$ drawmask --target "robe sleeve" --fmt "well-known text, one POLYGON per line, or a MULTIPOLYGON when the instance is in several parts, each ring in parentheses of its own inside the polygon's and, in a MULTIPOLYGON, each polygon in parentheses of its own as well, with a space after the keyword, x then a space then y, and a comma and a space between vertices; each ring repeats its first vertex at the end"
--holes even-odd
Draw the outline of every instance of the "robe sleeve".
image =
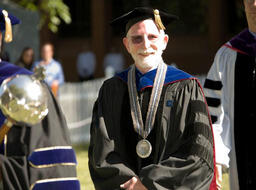
POLYGON ((224 46, 217 52, 214 61, 209 71, 206 79, 204 85, 204 90, 212 120, 213 125, 213 129, 215 140, 216 159, 216 163, 229 167, 229 153, 231 149, 231 122, 233 119, 231 116, 233 102, 231 102, 233 95, 232 96, 233 81, 233 77, 228 77, 234 68, 234 65, 230 63, 235 63, 236 56, 236 52, 224 46))
POLYGON ((69 135, 65 119, 59 106, 56 100, 46 85, 44 85, 48 93, 48 115, 39 124, 23 126, 25 124, 18 124, 12 127, 7 136, 6 134, 5 140, 1 147, 0 161, 3 187, 4 190, 25 190, 29 189, 33 190, 44 189, 52 190, 71 189, 77 190, 80 189, 80 183, 76 176, 76 164, 77 164, 74 150, 73 150, 70 142, 69 135))
POLYGON ((177 92, 176 102, 174 106, 175 113, 172 113, 170 119, 173 120, 173 124, 172 128, 176 128, 178 130, 173 129, 169 129, 164 155, 158 164, 152 164, 142 168, 139 176, 145 186, 151 190, 162 190, 173 189, 180 190, 193 189, 208 190, 212 182, 214 174, 214 163, 213 140, 212 130, 206 104, 204 98, 203 93, 199 84, 196 80, 190 80, 191 82, 187 85, 181 88, 180 92, 177 92), (175 135, 175 143, 173 140, 175 135), (175 148, 173 148, 173 144, 175 144, 175 148))
POLYGON ((95 189, 99 190, 103 190, 110 189, 108 190, 120 189, 120 185, 130 179, 136 175, 133 170, 130 169, 127 163, 124 158, 121 154, 122 150, 118 149, 115 145, 115 139, 109 136, 111 132, 109 128, 106 127, 104 115, 103 110, 103 97, 104 85, 100 91, 98 99, 95 103, 93 111, 93 115, 91 127, 91 133, 89 150, 88 154, 89 158, 89 166, 91 177, 94 183, 95 189))

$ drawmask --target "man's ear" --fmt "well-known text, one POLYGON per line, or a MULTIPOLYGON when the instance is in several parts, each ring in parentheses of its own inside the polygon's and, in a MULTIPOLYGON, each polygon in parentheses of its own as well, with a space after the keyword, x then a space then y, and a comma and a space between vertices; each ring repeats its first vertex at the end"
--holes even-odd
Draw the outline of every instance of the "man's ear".
POLYGON ((130 53, 130 50, 128 42, 128 38, 126 37, 123 38, 123 43, 129 53, 130 53))
POLYGON ((164 34, 163 41, 163 50, 165 50, 167 46, 169 40, 169 36, 166 34, 164 34))

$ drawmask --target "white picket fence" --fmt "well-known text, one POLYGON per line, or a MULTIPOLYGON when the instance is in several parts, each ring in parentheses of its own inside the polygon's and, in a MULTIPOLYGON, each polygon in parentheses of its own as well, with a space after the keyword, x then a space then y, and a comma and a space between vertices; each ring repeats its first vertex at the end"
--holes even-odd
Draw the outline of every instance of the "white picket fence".
POLYGON ((67 121, 68 126, 70 130, 70 134, 72 143, 89 142, 90 135, 90 128, 92 113, 93 105, 97 98, 100 87, 105 79, 98 79, 90 81, 78 83, 66 83, 60 87, 59 95, 58 99, 67 121))

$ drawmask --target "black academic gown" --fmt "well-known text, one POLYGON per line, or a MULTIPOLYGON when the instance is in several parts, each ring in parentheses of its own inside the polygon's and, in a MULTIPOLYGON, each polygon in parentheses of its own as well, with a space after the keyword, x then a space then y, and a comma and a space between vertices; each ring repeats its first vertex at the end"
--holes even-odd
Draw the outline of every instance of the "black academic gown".
MULTIPOLYGON (((1 145, 0 150, 0 169, 2 176, 3 190, 39 190, 43 189, 52 190, 76 190, 80 189, 80 185, 76 175, 76 160, 75 153, 71 146, 69 135, 65 119, 58 103, 48 88, 46 84, 43 84, 47 92, 49 114, 39 123, 40 124, 23 126, 22 124, 18 124, 12 127, 9 132, 5 137, 4 141, 1 145)), ((24 69, 5 62, 0 62, 0 84, 6 78, 18 74, 30 74, 32 73, 24 69)), ((5 118, 0 111, 0 126, 2 125, 5 118)))
MULTIPOLYGON (((130 179, 134 176, 138 176, 144 185, 150 190, 177 189, 203 189, 208 190, 213 179, 214 171, 214 162, 213 139, 209 116, 202 90, 197 80, 185 73, 172 67, 168 66, 165 82, 157 112, 154 127, 147 139, 151 142, 152 148, 152 153, 148 158, 144 159, 139 158, 136 153, 136 145, 141 138, 134 130, 130 110, 129 97, 127 83, 127 70, 117 76, 105 81, 100 90, 98 98, 94 106, 91 128, 91 137, 89 151, 89 166, 91 177, 97 190, 112 190, 119 189, 120 185, 130 179)), ((143 75, 136 71, 136 80, 142 107, 142 114, 145 123, 147 107, 149 101, 156 70, 153 70, 143 75)))

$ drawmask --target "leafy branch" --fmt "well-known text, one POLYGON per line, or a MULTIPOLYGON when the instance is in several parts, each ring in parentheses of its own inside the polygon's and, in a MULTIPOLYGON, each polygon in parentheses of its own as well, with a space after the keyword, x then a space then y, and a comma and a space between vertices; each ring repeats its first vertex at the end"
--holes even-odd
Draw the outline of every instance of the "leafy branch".
POLYGON ((64 0, 11 0, 14 2, 18 4, 28 10, 34 11, 38 11, 40 14, 40 21, 39 25, 40 29, 44 24, 47 24, 49 29, 53 32, 55 33, 58 31, 58 27, 60 24, 62 19, 66 24, 70 24, 72 20, 71 21, 71 16, 69 11, 69 7, 62 1, 64 0))

